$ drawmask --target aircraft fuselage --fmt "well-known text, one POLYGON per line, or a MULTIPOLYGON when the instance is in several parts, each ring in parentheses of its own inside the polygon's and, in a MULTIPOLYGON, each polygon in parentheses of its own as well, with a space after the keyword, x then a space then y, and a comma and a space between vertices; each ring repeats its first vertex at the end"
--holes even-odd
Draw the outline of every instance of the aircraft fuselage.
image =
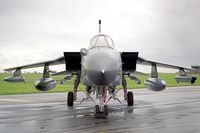
POLYGON ((87 86, 113 86, 120 85, 122 81, 122 64, 121 57, 120 53, 116 50, 112 48, 106 47, 95 47, 91 49, 88 49, 88 51, 87 55, 83 56, 82 57, 82 76, 81 74, 82 83, 87 86))

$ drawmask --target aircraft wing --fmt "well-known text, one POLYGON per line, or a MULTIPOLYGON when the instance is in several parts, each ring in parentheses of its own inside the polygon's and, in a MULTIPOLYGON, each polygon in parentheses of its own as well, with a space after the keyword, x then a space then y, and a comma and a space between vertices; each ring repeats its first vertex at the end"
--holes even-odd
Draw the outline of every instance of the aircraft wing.
POLYGON ((148 76, 148 74, 143 72, 137 71, 136 71, 133 73, 139 75, 144 76, 148 76))
POLYGON ((53 74, 50 76, 55 76, 66 75, 73 74, 71 75, 76 75, 77 73, 77 71, 71 71, 69 72, 65 70, 66 71, 61 71, 53 74))
POLYGON ((153 65, 157 65, 155 66, 160 67, 174 69, 189 71, 198 71, 192 68, 188 68, 180 66, 173 65, 169 64, 162 63, 149 60, 147 60, 138 56, 138 52, 123 52, 121 53, 122 63, 123 63, 122 66, 123 71, 127 71, 125 72, 131 71, 135 71, 136 69, 136 64, 145 65, 151 66, 153 65))
POLYGON ((18 69, 26 69, 40 67, 44 67, 44 65, 56 65, 65 64, 65 57, 60 57, 54 60, 46 61, 32 64, 21 66, 10 68, 4 70, 6 71, 10 71, 18 69))
POLYGON ((140 57, 138 57, 137 62, 137 64, 144 65, 152 66, 150 65, 155 64, 156 64, 157 67, 160 67, 174 69, 184 70, 188 70, 197 71, 195 69, 183 67, 181 66, 172 65, 158 62, 147 60, 140 57))

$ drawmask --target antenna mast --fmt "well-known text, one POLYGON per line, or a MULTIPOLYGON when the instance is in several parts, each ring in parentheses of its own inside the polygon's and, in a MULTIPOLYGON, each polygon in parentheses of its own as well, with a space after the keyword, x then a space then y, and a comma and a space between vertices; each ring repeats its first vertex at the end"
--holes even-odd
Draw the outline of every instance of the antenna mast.
POLYGON ((101 33, 101 20, 99 20, 99 33, 101 33))

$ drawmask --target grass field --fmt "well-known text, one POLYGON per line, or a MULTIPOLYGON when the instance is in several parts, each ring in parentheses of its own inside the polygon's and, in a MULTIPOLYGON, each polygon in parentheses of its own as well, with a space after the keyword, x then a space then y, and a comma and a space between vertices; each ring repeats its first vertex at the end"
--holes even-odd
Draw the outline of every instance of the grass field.
MULTIPOLYGON (((42 74, 24 74, 25 80, 26 78, 26 83, 12 83, 4 82, 3 79, 4 78, 8 76, 10 76, 10 74, 5 73, 1 73, 0 76, 0 95, 11 94, 20 94, 37 93, 41 93, 40 91, 36 90, 34 86, 34 81, 42 77, 42 74)), ((192 84, 188 83, 181 83, 177 84, 174 78, 175 76, 175 74, 169 73, 160 73, 159 75, 161 79, 165 80, 167 82, 167 86, 169 87, 176 86, 189 86, 192 84)), ((67 81, 67 84, 62 84, 64 85, 58 84, 57 84, 56 88, 52 90, 46 92, 42 92, 43 93, 54 92, 64 92, 72 90, 73 86, 73 80, 69 81, 67 81)), ((128 83, 128 87, 129 89, 133 89, 144 88, 144 82, 148 77, 149 76, 144 76, 136 75, 142 82, 142 84, 141 85, 137 85, 134 81, 131 81, 128 77, 127 79, 128 83)), ((192 85, 195 86, 200 85, 200 79, 199 75, 197 75, 198 79, 195 84, 192 85)), ((53 78, 56 80, 60 80, 64 77, 62 76, 57 76, 53 78)), ((84 90, 84 86, 80 84, 79 88, 79 92, 80 91, 84 90)), ((122 87, 123 86, 119 86, 118 89, 121 89, 122 87)))

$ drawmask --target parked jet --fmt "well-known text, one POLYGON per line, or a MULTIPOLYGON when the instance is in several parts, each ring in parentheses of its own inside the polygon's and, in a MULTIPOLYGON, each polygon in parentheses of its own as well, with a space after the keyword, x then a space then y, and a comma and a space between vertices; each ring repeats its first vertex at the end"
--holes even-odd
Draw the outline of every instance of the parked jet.
MULTIPOLYGON (((134 100, 132 91, 127 92, 127 83, 125 78, 126 74, 130 79, 135 80, 138 84, 140 81, 136 76, 135 78, 136 66, 137 64, 148 65, 152 67, 151 72, 150 78, 145 81, 145 86, 149 89, 155 91, 160 91, 166 89, 166 82, 158 77, 157 66, 162 67, 174 69, 178 69, 180 73, 180 79, 188 77, 185 74, 184 76, 185 70, 193 70, 193 69, 151 61, 138 57, 138 52, 120 52, 115 49, 113 40, 108 36, 101 33, 101 20, 99 20, 99 34, 93 37, 90 41, 89 48, 87 49, 83 48, 78 52, 64 52, 64 56, 57 59, 38 63, 22 66, 15 67, 4 70, 7 71, 11 71, 15 70, 13 76, 5 78, 4 80, 10 82, 19 82, 24 81, 21 71, 23 69, 28 69, 38 67, 44 67, 43 76, 42 78, 35 81, 35 86, 38 90, 43 91, 47 91, 56 87, 56 81, 52 78, 51 78, 49 66, 55 65, 66 64, 66 70, 52 75, 58 75, 62 74, 66 75, 63 81, 71 79, 73 75, 76 75, 73 91, 68 93, 67 102, 67 106, 73 106, 74 101, 77 100, 77 93, 78 87, 80 82, 86 86, 86 98, 82 100, 92 99, 96 103, 92 98, 91 95, 92 92, 96 94, 96 98, 99 99, 99 104, 96 104, 94 114, 95 117, 108 117, 108 108, 107 103, 111 98, 120 101, 116 96, 117 93, 116 86, 121 85, 123 86, 124 98, 127 102, 128 106, 134 106, 134 100), (108 98, 107 93, 110 97, 108 98)), ((188 82, 194 83, 197 78, 189 78, 188 82)))
MULTIPOLYGON (((191 66, 193 69, 200 70, 200 65, 194 65, 196 66, 191 66)), ((199 70, 197 73, 199 74, 199 70)))

